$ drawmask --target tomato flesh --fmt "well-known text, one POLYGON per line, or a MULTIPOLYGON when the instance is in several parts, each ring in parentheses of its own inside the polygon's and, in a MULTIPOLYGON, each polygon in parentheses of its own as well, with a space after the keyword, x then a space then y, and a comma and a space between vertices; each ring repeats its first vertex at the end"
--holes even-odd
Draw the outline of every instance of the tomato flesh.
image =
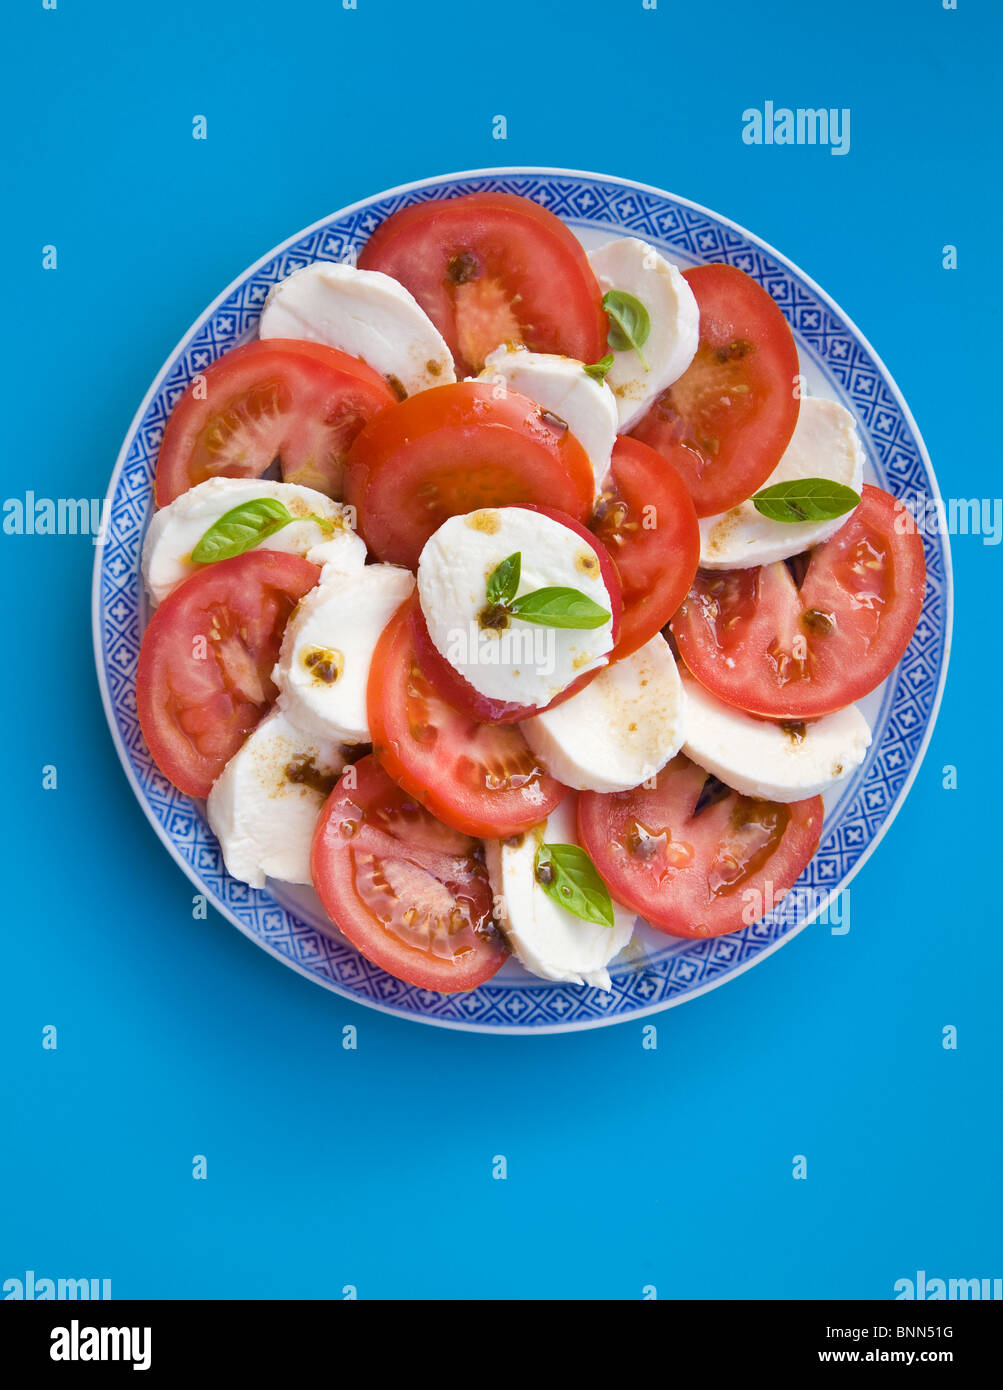
POLYGON ((614 897, 644 916, 651 925, 673 936, 701 938, 734 932, 760 918, 792 887, 818 847, 824 815, 821 796, 786 804, 746 797, 728 789, 680 754, 659 772, 654 785, 614 794, 579 793, 578 820, 582 842, 614 897))
POLYGON ((692 674, 719 700, 769 718, 813 719, 838 710, 866 695, 884 680, 902 657, 919 620, 925 588, 925 563, 922 540, 915 530, 901 527, 895 499, 882 490, 865 484, 860 505, 835 535, 812 551, 800 590, 786 563, 735 571, 700 572, 671 626, 681 655, 692 674))
POLYGON ((340 498, 345 458, 351 444, 365 423, 397 400, 397 395, 379 375, 359 359, 323 345, 296 340, 272 339, 249 343, 226 352, 193 381, 173 409, 166 425, 157 461, 155 488, 157 506, 164 506, 195 485, 212 477, 259 477, 279 458, 284 480, 310 487, 340 498))
POLYGON ((527 198, 503 193, 478 193, 411 205, 390 216, 373 234, 358 259, 360 268, 385 272, 407 287, 445 338, 456 363, 458 376, 480 372, 488 352, 504 343, 523 344, 535 351, 563 354, 589 363, 604 353, 608 326, 600 289, 583 248, 571 231, 553 214, 527 198))
POLYGON ((137 672, 137 708, 141 728, 156 765, 174 786, 191 797, 205 797, 223 768, 270 707, 277 693, 270 674, 278 657, 285 623, 299 599, 317 583, 321 569, 299 556, 258 549, 205 567, 187 579, 158 606, 143 636, 137 672))
POLYGON ((495 974, 510 953, 493 919, 493 898, 487 872, 473 839, 441 823, 393 781, 372 754, 348 769, 322 808, 313 840, 311 863, 313 883, 331 920, 367 959, 401 980, 424 989, 447 993, 473 989, 495 974))
POLYGON ((669 459, 631 437, 619 437, 613 450, 611 471, 593 513, 592 529, 616 563, 622 588, 623 604, 622 623, 613 661, 632 654, 669 623, 696 576, 700 550, 699 521, 685 485, 669 459))
POLYGON ((773 298, 747 274, 729 265, 713 264, 684 271, 700 308, 700 340, 696 356, 687 371, 657 399, 631 435, 666 455, 684 478, 699 517, 725 512, 753 494, 774 470, 790 440, 797 422, 800 400, 795 391, 799 371, 797 351, 791 330, 773 298))
POLYGON ((462 382, 425 390, 385 411, 360 432, 350 452, 345 479, 345 500, 357 509, 358 529, 378 559, 415 568, 424 543, 447 517, 487 508, 526 502, 556 507, 581 522, 587 518, 592 503, 593 473, 587 454, 564 422, 516 392, 500 394, 487 382, 462 382))

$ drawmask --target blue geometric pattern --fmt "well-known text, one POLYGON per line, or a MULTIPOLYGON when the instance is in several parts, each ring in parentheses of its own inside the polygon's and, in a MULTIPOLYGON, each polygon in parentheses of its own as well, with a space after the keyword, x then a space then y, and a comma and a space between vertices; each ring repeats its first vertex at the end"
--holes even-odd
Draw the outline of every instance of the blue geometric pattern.
POLYGON ((816 907, 844 887, 890 823, 918 767, 933 725, 945 674, 951 623, 950 555, 944 536, 925 537, 928 578, 923 615, 904 659, 887 683, 867 760, 828 818, 819 850, 797 885, 803 909, 793 913, 781 904, 758 923, 731 936, 694 942, 665 941, 642 959, 615 967, 611 993, 546 982, 521 974, 500 977, 468 995, 441 996, 406 985, 372 965, 336 933, 326 934, 311 914, 237 882, 228 875, 201 805, 175 791, 155 769, 139 730, 135 697, 136 664, 146 613, 139 573, 141 546, 151 508, 152 478, 164 422, 193 375, 253 333, 268 289, 293 270, 317 259, 341 260, 354 256, 380 221, 404 205, 481 189, 528 195, 575 227, 639 235, 687 262, 726 261, 743 269, 768 289, 791 324, 799 346, 819 364, 860 424, 877 482, 904 500, 939 497, 924 445, 894 384, 865 341, 817 286, 783 258, 743 230, 686 200, 625 181, 579 173, 529 170, 459 175, 397 190, 347 210, 298 236, 246 273, 204 314, 157 378, 126 439, 110 485, 110 528, 96 559, 94 599, 95 646, 99 677, 113 736, 141 804, 166 845, 209 901, 258 944, 326 987, 367 1004, 408 1018, 479 1031, 529 1032, 588 1027, 644 1016, 697 995, 746 969, 809 924, 816 907))

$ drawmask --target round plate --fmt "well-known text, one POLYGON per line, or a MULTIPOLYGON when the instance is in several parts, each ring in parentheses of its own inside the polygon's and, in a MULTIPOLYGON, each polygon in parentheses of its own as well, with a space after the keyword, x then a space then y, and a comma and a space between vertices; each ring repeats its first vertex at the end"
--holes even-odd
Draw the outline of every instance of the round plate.
POLYGON ((172 855, 211 903, 257 944, 325 988, 385 1012, 440 1026, 499 1033, 563 1032, 644 1017, 701 994, 748 970, 820 916, 838 928, 838 895, 874 849, 904 800, 929 741, 945 678, 952 616, 950 554, 944 536, 925 537, 928 582, 923 613, 907 653, 893 675, 862 705, 874 731, 870 753, 855 775, 828 797, 821 847, 790 894, 760 921, 736 934, 698 941, 672 939, 641 924, 630 947, 611 965, 612 992, 540 981, 510 961, 492 981, 471 993, 445 996, 409 987, 369 963, 332 928, 311 889, 270 883, 259 892, 229 877, 203 807, 170 786, 154 766, 138 726, 134 688, 139 647, 148 614, 139 572, 142 541, 152 509, 152 477, 165 419, 192 377, 231 347, 254 336, 262 304, 271 285, 312 260, 350 260, 382 219, 408 204, 475 191, 504 191, 528 196, 560 216, 589 248, 626 233, 644 238, 682 265, 724 260, 746 271, 768 289, 792 326, 809 392, 838 399, 855 414, 868 458, 865 476, 903 499, 937 499, 940 493, 920 434, 895 384, 866 339, 815 283, 768 245, 723 217, 656 188, 603 175, 551 169, 495 169, 456 174, 409 184, 355 204, 291 238, 241 275, 199 318, 159 372, 131 425, 111 478, 108 533, 96 556, 93 599, 94 640, 101 691, 115 744, 140 804, 172 855))

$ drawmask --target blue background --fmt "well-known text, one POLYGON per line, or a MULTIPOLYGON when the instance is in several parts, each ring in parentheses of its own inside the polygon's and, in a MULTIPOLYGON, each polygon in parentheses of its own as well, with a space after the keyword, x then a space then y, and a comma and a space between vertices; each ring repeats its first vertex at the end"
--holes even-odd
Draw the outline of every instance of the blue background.
MULTIPOLYGON (((218 917, 191 919, 192 889, 140 813, 113 751, 93 675, 88 598, 94 549, 87 537, 0 537, 0 576, 7 599, 6 876, 0 1016, 0 1276, 110 1277, 115 1296, 276 1297, 469 1297, 670 1297, 890 1297, 898 1277, 1001 1276, 999 809, 1000 551, 975 537, 955 537, 956 645, 940 720, 914 788, 880 849, 854 881, 849 935, 815 928, 730 985, 658 1017, 658 1050, 642 1050, 640 1022, 569 1036, 491 1038, 432 1029, 366 1011, 283 969, 218 917), (192 1181, 194 1154, 207 1155, 208 1181, 192 1181), (41 789, 45 764, 58 767, 58 791, 41 789), (807 1156, 808 1181, 791 1180, 796 1154, 807 1156), (507 1156, 508 1180, 491 1179, 496 1154, 507 1156), (958 1027, 957 1051, 941 1047, 945 1025, 958 1027), (341 1047, 347 1023, 358 1027, 358 1050, 341 1047), (40 1046, 48 1024, 58 1027, 58 1050, 40 1046), (942 787, 946 764, 957 766, 957 790, 942 787)), ((5 496, 101 496, 133 411, 172 346, 221 287, 275 243, 340 206, 411 178, 479 166, 536 164, 585 168, 651 182, 704 204, 757 232, 814 277, 863 329, 906 394, 948 497, 999 494, 1000 166, 994 115, 1003 14, 993 0, 907 0, 810 6, 725 0, 714 7, 593 0, 552 8, 374 0, 171 5, 28 1, 6 10, 4 264, 5 496), (743 145, 740 113, 764 103, 851 108, 851 152, 743 145), (58 271, 41 270, 41 247, 58 246, 58 271), (491 139, 494 115, 507 115, 508 141, 491 139), (208 140, 191 139, 193 115, 207 116, 208 140), (946 243, 958 246, 958 270, 941 268, 946 243)))

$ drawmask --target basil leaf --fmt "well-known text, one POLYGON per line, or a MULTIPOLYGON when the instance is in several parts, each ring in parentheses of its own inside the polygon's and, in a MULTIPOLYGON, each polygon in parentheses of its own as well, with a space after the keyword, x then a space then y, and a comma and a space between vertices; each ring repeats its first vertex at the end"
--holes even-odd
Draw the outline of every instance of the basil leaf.
POLYGON ((614 362, 614 355, 611 353, 605 355, 594 364, 588 364, 584 366, 584 370, 585 374, 597 381, 603 382, 614 362))
POLYGON ((282 502, 272 498, 258 498, 235 507, 219 518, 203 535, 191 553, 192 560, 197 563, 210 563, 240 555, 295 520, 282 502))
POLYGON ((847 513, 861 502, 860 495, 851 488, 824 478, 810 478, 786 481, 771 486, 753 495, 751 499, 757 511, 776 522, 794 523, 834 519, 847 513))
POLYGON ((612 900, 608 889, 586 851, 575 844, 540 844, 535 859, 535 874, 537 881, 554 901, 580 919, 611 928, 615 925, 612 900))
POLYGON ((521 552, 515 552, 500 563, 492 572, 487 581, 487 599, 489 603, 507 605, 514 599, 519 585, 521 574, 521 552))
POLYGON ((524 621, 556 628, 575 629, 597 629, 610 620, 611 614, 581 592, 571 588, 552 586, 526 594, 508 604, 511 615, 524 621))
POLYGON ((614 289, 607 292, 602 299, 602 307, 607 313, 611 321, 608 333, 608 343, 616 351, 632 350, 636 351, 646 371, 650 369, 641 351, 650 334, 650 316, 644 304, 634 296, 625 291, 614 289))

